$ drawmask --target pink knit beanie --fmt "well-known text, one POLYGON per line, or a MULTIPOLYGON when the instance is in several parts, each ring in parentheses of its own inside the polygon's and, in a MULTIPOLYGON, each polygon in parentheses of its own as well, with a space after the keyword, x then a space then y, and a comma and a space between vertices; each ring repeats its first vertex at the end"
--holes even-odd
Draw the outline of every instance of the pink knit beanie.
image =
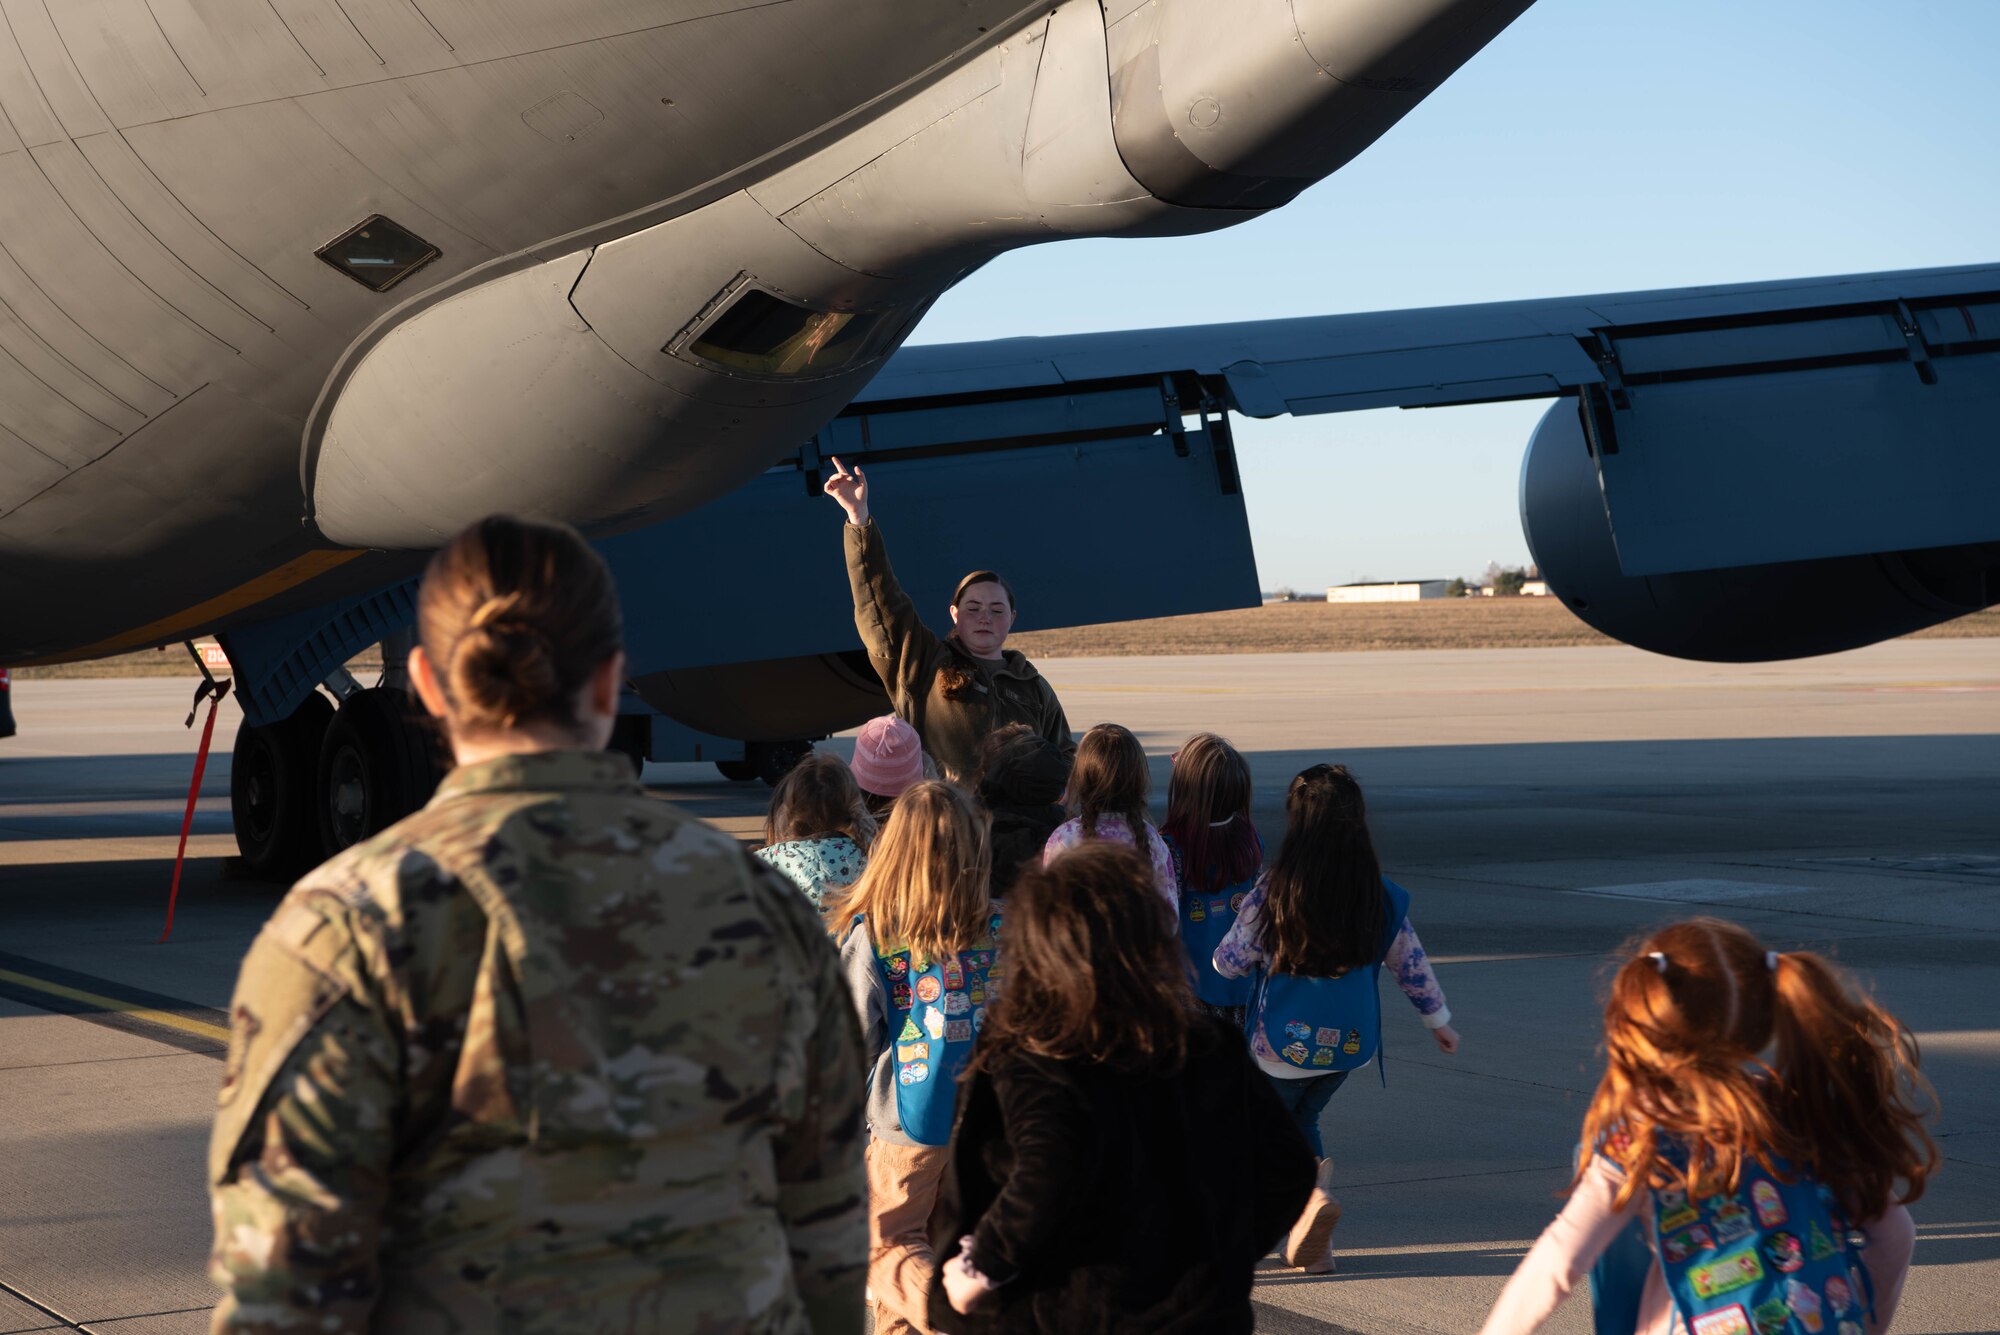
POLYGON ((851 769, 857 783, 867 793, 894 798, 924 777, 923 756, 919 737, 914 728, 894 714, 872 719, 861 728, 856 739, 851 769))

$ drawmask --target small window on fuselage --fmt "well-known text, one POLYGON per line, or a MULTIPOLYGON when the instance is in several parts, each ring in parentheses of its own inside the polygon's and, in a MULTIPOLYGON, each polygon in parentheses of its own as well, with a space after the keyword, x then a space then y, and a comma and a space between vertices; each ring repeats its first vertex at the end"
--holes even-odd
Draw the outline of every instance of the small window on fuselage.
POLYGON ((382 215, 374 215, 316 252, 318 257, 348 276, 377 292, 386 291, 419 269, 440 257, 439 249, 382 215))

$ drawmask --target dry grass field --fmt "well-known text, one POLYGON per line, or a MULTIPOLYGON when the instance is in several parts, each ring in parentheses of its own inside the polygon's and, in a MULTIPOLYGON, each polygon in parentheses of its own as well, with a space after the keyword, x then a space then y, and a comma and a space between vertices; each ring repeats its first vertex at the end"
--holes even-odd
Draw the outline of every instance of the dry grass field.
MULTIPOLYGON (((1395 604, 1290 603, 1233 611, 1015 634, 1008 643, 1035 658, 1433 649, 1519 648, 1609 644, 1614 642, 1580 622, 1555 598, 1474 598, 1395 604)), ((16 670, 16 679, 158 676, 196 676, 196 669, 184 649, 176 646, 78 664, 16 670)), ((2000 638, 2000 607, 1917 633, 1913 638, 2000 638)), ((379 661, 370 651, 351 665, 363 678, 379 661)))
MULTIPOLYGON (((1616 642, 1583 624, 1555 597, 1449 599, 1412 603, 1355 604, 1291 603, 1241 610, 1069 629, 1016 633, 1008 643, 1035 658, 1286 652, 1512 648, 1610 644, 1616 642)), ((1917 633, 1913 638, 2000 637, 2000 607, 1917 633)))

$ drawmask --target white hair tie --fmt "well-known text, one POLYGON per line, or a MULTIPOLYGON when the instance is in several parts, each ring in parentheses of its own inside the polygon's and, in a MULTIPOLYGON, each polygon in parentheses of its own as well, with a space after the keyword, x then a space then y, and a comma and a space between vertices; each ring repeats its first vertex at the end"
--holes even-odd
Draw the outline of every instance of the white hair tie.
POLYGON ((1663 976, 1667 973, 1669 965, 1668 957, 1661 951, 1648 952, 1645 957, 1653 962, 1656 969, 1663 976))
POLYGON ((1767 950, 1765 953, 1765 961, 1767 970, 1774 972, 1778 969, 1779 953, 1773 950, 1767 950))

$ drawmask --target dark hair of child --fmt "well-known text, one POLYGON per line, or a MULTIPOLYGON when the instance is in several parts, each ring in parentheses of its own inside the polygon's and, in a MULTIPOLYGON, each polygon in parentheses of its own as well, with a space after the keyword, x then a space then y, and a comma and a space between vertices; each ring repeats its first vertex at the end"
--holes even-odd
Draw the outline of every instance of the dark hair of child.
POLYGON ((1224 739, 1210 732, 1192 736, 1175 756, 1168 787, 1168 812, 1161 833, 1175 842, 1182 855, 1183 890, 1205 893, 1240 883, 1255 874, 1263 859, 1262 845, 1250 817, 1251 775, 1246 759, 1224 739))
POLYGON ((764 831, 765 845, 843 835, 850 837, 865 853, 870 847, 878 827, 848 766, 837 755, 814 751, 803 758, 781 779, 773 791, 764 831))
POLYGON ((1266 874, 1262 943, 1272 972, 1302 977, 1328 977, 1371 964, 1380 956, 1389 902, 1369 830, 1361 787, 1344 765, 1320 764, 1307 769, 1292 780, 1287 796, 1285 837, 1266 874))
POLYGON ((1150 782, 1145 751, 1132 731, 1120 725, 1108 723, 1094 725, 1078 743, 1068 793, 1079 814, 1081 833, 1088 839, 1097 838, 1099 820, 1106 815, 1121 817, 1134 840, 1144 843, 1150 782))
POLYGON ((1001 930, 1001 952, 1006 968, 1005 985, 986 1018, 972 1062, 977 1066, 982 1054, 1024 1052, 1052 1060, 1091 1060, 1125 1072, 1171 1072, 1184 1064, 1195 1009, 1173 911, 1158 893, 1149 859, 1123 844, 1101 841, 1075 847, 1047 867, 1025 868, 1011 890, 1001 930))

